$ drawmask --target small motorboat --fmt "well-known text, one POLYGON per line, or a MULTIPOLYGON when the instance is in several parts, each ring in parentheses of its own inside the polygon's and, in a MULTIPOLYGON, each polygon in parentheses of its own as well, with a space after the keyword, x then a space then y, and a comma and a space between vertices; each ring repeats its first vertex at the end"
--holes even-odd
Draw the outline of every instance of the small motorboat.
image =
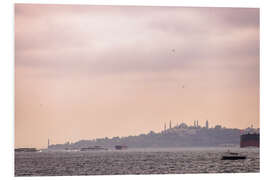
POLYGON ((242 155, 241 155, 238 153, 228 151, 227 153, 222 156, 221 160, 237 160, 246 159, 246 156, 242 155))

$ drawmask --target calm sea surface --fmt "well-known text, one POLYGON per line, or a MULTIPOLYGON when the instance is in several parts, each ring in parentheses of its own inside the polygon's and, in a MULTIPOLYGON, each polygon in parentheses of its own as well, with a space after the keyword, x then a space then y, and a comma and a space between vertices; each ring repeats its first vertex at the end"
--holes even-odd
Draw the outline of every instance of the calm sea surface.
POLYGON ((228 150, 224 148, 187 148, 185 149, 146 149, 148 150, 139 149, 118 151, 114 150, 108 151, 67 152, 63 151, 53 152, 33 152, 35 153, 23 152, 15 153, 15 176, 42 176, 95 175, 133 174, 172 174, 195 173, 230 173, 259 172, 260 168, 259 153, 259 148, 250 149, 230 148, 231 152, 237 152, 242 155, 246 155, 248 159, 242 160, 221 160, 221 155, 228 150))

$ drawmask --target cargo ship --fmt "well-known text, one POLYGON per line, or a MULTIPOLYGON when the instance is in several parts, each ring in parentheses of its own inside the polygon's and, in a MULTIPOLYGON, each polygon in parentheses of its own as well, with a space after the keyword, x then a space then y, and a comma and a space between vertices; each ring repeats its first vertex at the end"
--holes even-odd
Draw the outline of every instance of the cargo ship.
POLYGON ((117 150, 123 150, 128 148, 128 146, 124 145, 116 145, 115 148, 117 150))
POLYGON ((259 147, 260 142, 259 138, 260 140, 260 135, 257 133, 252 133, 254 134, 247 133, 249 134, 244 134, 240 136, 240 146, 241 148, 248 147, 259 147))
POLYGON ((109 150, 106 148, 104 148, 100 146, 95 146, 91 147, 81 148, 80 151, 91 151, 104 150, 109 150))

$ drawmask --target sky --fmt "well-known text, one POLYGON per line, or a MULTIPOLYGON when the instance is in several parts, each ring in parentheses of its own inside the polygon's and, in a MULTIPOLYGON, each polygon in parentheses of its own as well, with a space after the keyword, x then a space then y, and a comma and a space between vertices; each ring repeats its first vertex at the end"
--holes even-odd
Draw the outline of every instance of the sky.
POLYGON ((46 148, 48 137, 52 144, 107 137, 137 135, 151 131, 159 132, 163 130, 164 124, 171 120, 173 126, 183 122, 192 126, 194 120, 198 120, 200 126, 204 126, 207 119, 211 128, 217 124, 230 128, 236 128, 259 127, 259 8, 203 8, 128 6, 57 5, 27 4, 15 4, 15 147, 33 147, 46 148))

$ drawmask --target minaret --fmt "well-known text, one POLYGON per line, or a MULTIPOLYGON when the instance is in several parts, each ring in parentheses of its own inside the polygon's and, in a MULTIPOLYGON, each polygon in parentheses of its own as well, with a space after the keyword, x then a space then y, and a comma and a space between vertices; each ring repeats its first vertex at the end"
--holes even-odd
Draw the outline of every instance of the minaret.
POLYGON ((207 119, 206 121, 206 125, 205 126, 207 130, 209 128, 209 124, 207 119))
POLYGON ((171 130, 171 119, 170 121, 169 127, 171 130))
POLYGON ((50 140, 48 138, 48 149, 50 146, 50 140))
POLYGON ((166 130, 166 122, 164 125, 164 133, 166 130))
POLYGON ((196 121, 194 119, 194 127, 196 127, 196 121))
POLYGON ((197 127, 199 127, 198 120, 197 121, 197 127))

